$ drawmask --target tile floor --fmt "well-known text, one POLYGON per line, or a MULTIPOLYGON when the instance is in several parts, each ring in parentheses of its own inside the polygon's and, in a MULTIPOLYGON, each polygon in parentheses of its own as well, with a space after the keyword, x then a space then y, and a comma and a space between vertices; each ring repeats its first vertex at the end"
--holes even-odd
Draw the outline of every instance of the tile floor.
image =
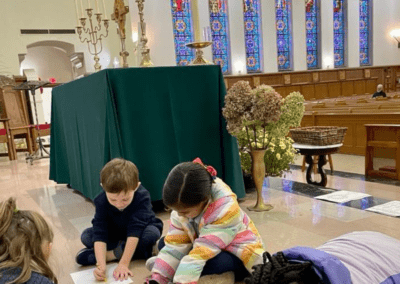
MULTIPOLYGON (((275 252, 293 246, 299 245, 315 247, 332 238, 344 233, 357 230, 375 230, 400 239, 400 218, 386 216, 351 207, 314 199, 309 195, 295 193, 290 186, 288 191, 286 186, 294 181, 305 184, 305 175, 296 166, 292 172, 285 175, 285 181, 278 179, 265 180, 263 197, 275 207, 272 211, 259 213, 248 211, 247 207, 255 203, 256 192, 250 193, 244 198, 240 200, 240 205, 254 221, 262 236, 268 251, 275 252)), ((70 273, 83 269, 74 262, 75 253, 83 247, 80 241, 80 232, 90 225, 94 212, 94 205, 83 196, 61 184, 57 184, 48 179, 49 163, 47 159, 35 161, 33 166, 25 163, 24 156, 20 153, 19 160, 11 162, 5 157, 0 157, 0 193, 2 201, 10 196, 16 196, 19 208, 35 210, 43 214, 54 230, 55 238, 50 262, 61 284, 73 284, 70 273)), ((364 157, 337 154, 333 156, 335 171, 349 173, 349 175, 329 175, 327 187, 368 193, 377 199, 394 200, 400 200, 400 189, 397 185, 366 181, 359 178, 364 172, 364 157)), ((144 266, 144 261, 133 261, 130 267, 134 274, 134 283, 142 283, 148 274, 144 266)), ((165 232, 168 226, 168 212, 157 212, 158 216, 165 222, 165 232)), ((301 164, 301 158, 296 161, 297 166, 301 164)), ((378 161, 385 165, 388 161, 378 161)))

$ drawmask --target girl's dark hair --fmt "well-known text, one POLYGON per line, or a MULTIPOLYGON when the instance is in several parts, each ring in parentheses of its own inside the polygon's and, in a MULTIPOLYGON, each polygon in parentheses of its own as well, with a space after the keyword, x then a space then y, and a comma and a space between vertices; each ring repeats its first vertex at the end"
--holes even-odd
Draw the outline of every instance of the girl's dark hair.
POLYGON ((289 263, 281 251, 276 254, 277 255, 272 256, 267 252, 263 253, 264 264, 254 265, 252 275, 245 279, 245 284, 288 284, 292 283, 301 284, 323 284, 312 268, 312 262, 296 263, 289 263), (266 258, 268 258, 269 262, 266 262, 266 258))
POLYGON ((211 188, 213 180, 209 172, 200 164, 191 162, 185 162, 179 164, 172 169, 165 182, 163 189, 163 201, 166 206, 189 206, 187 207, 195 206, 211 197, 211 188))

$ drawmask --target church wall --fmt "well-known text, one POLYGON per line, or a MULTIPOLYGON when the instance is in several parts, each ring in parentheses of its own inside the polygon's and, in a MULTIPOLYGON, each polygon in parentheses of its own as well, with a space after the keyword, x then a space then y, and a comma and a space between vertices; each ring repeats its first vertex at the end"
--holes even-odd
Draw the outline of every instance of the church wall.
MULTIPOLYGON (((400 51, 397 47, 396 41, 389 35, 391 29, 400 26, 398 16, 400 12, 400 1, 384 0, 374 0, 374 24, 373 65, 377 66, 384 65, 400 65, 400 51)), ((172 35, 172 18, 170 8, 170 1, 145 1, 145 19, 148 25, 148 29, 160 36, 153 39, 157 41, 149 43, 152 53, 154 64, 163 66, 175 64, 174 49, 172 35), (157 9, 166 9, 162 12, 151 11, 157 9), (159 52, 166 56, 158 56, 159 52)), ((239 68, 245 61, 243 14, 242 2, 238 0, 228 0, 232 62, 232 74, 238 74, 239 68)), ((264 55, 264 73, 277 72, 276 53, 277 55, 276 42, 274 0, 261 0, 262 17, 262 24, 264 55)), ((293 10, 293 49, 294 71, 307 70, 306 57, 305 30, 305 9, 303 0, 292 0, 293 10)), ((321 67, 325 69, 334 69, 333 54, 333 0, 321 0, 321 67)), ((359 0, 348 0, 348 67, 359 67, 359 0)), ((200 23, 200 28, 209 25, 207 0, 198 0, 200 23)), ((206 48, 205 53, 206 58, 211 59, 211 48, 206 48)), ((129 1, 135 5, 134 0, 129 1)))
POLYGON ((390 31, 394 29, 400 29, 400 1, 382 0, 374 0, 376 6, 373 11, 374 17, 374 27, 373 40, 374 56, 373 61, 374 65, 391 65, 400 63, 400 50, 397 45, 397 41, 392 37, 390 35, 390 31), (377 6, 378 2, 380 6, 377 6))
MULTIPOLYGON (((83 52, 85 56, 85 65, 88 72, 94 72, 93 56, 88 53, 87 44, 80 43, 77 35, 20 35, 20 29, 70 29, 76 26, 76 14, 73 0, 45 1, 47 0, 27 1, 18 0, 14 1, 1 1, 0 17, 2 21, 0 28, 1 43, 0 48, 0 73, 20 74, 18 54, 23 54, 27 52, 26 46, 37 41, 57 40, 71 43, 75 45, 75 52, 83 52)), ((145 0, 144 18, 147 24, 147 33, 152 60, 156 66, 168 66, 175 65, 175 59, 170 0, 156 1, 145 0)), ((373 12, 374 16, 374 22, 373 65, 400 65, 400 51, 395 40, 388 33, 394 28, 400 28, 400 23, 398 17, 400 13, 400 1, 384 0, 375 0, 373 12)), ((243 8, 240 0, 228 0, 232 63, 232 74, 246 73, 245 62, 244 30, 243 23, 243 8)), ((264 73, 277 72, 274 0, 262 0, 262 32, 264 51, 264 73)), ((306 70, 305 17, 304 0, 293 0, 293 47, 294 51, 293 60, 294 71, 306 70)), ((322 0, 321 5, 322 18, 321 25, 322 36, 321 49, 322 68, 333 68, 333 61, 332 0, 322 0)), ((358 42, 359 31, 358 0, 348 0, 348 67, 359 67, 359 51, 358 42)), ((125 0, 126 5, 129 1, 130 12, 127 17, 127 49, 130 54, 128 58, 130 67, 137 65, 137 60, 132 39, 132 32, 138 32, 138 7, 134 0, 125 0)), ((105 50, 100 54, 102 67, 112 67, 113 58, 119 54, 120 44, 116 29, 116 24, 110 21, 109 36, 103 40, 105 50)), ((198 0, 200 28, 209 26, 208 7, 206 0, 198 0)), ((111 14, 113 1, 106 0, 108 13, 111 14)), ((205 48, 205 57, 211 60, 211 48, 205 48)))
MULTIPOLYGON (((2 23, 0 26, 0 66, 0 73, 6 73, 16 75, 20 74, 18 55, 27 53, 27 45, 40 41, 56 40, 71 43, 75 45, 75 52, 83 52, 85 57, 85 63, 87 72, 94 72, 94 63, 93 56, 89 54, 87 44, 80 43, 79 39, 77 34, 67 35, 54 35, 50 34, 34 35, 21 35, 20 29, 73 29, 77 24, 74 0, 65 0, 49 1, 45 0, 27 1, 19 0, 11 1, 1 0, 0 9, 0 18, 2 23)), ((112 67, 112 62, 115 56, 119 57, 120 45, 119 37, 116 32, 116 23, 110 20, 109 35, 103 42, 104 46, 103 52, 100 55, 100 63, 103 68, 108 67, 112 67)), ((128 14, 127 21, 127 49, 132 55, 133 45, 131 37, 130 19, 128 14)), ((113 6, 113 1, 107 1, 107 11, 109 19, 113 6)), ((131 66, 136 64, 136 60, 131 55, 128 60, 131 66)))

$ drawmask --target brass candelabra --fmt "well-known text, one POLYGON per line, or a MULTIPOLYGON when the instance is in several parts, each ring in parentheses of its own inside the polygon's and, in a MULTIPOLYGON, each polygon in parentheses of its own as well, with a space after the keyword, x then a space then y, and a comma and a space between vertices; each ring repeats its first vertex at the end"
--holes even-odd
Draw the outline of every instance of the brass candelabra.
POLYGON ((94 55, 95 66, 95 72, 101 70, 101 66, 99 62, 100 58, 98 56, 102 51, 103 47, 102 42, 102 38, 106 38, 108 35, 109 20, 107 19, 101 20, 101 13, 95 13, 98 25, 94 26, 92 18, 93 14, 93 9, 89 8, 85 9, 89 18, 81 18, 80 19, 81 26, 77 26, 77 32, 79 36, 80 41, 83 43, 87 42, 90 55, 94 55), (102 28, 101 21, 103 20, 106 34, 99 34, 102 28), (86 20, 89 19, 89 27, 86 28, 86 20), (83 33, 87 34, 87 37, 82 37, 83 33), (93 45, 93 52, 91 49, 91 45, 93 45))
POLYGON ((144 6, 144 1, 146 0, 136 0, 136 2, 138 6, 140 22, 141 34, 141 40, 140 38, 141 44, 141 49, 142 57, 141 61, 140 66, 145 67, 149 67, 155 65, 151 62, 150 55, 150 50, 147 46, 148 38, 147 40, 146 33, 146 25, 144 21, 144 16, 143 12, 144 6))

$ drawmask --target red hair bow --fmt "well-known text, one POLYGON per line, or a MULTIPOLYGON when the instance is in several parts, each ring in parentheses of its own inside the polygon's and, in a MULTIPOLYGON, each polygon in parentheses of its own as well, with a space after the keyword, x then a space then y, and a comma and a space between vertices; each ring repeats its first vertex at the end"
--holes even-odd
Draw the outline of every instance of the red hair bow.
POLYGON ((203 162, 202 162, 200 158, 197 158, 193 160, 193 163, 197 163, 204 167, 210 174, 213 178, 216 178, 217 174, 217 172, 214 167, 210 166, 205 166, 203 162))

